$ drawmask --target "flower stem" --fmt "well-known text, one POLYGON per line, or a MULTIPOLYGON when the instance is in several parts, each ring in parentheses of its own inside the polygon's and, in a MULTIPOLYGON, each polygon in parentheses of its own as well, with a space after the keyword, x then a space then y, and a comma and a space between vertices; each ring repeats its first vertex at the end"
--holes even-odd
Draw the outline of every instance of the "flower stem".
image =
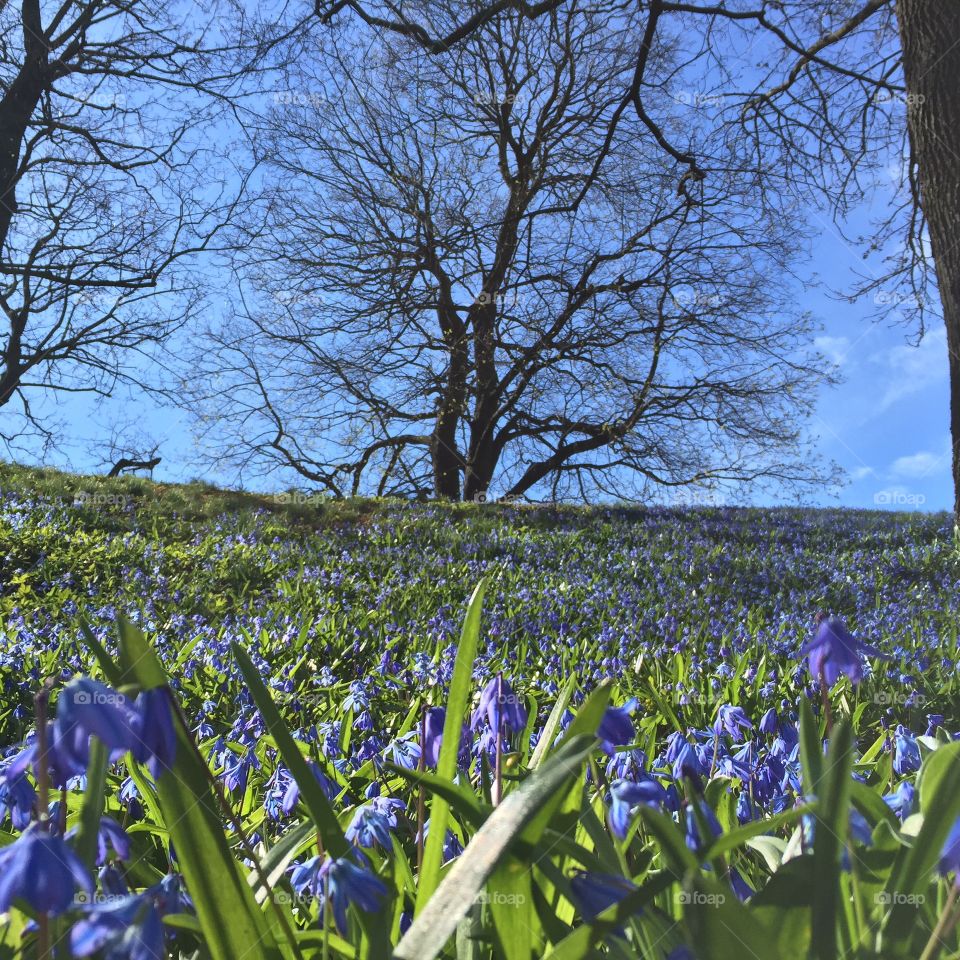
POLYGON ((960 888, 957 883, 952 883, 947 898, 936 925, 919 960, 935 960, 944 945, 944 941, 960 918, 960 912, 955 912, 954 908, 960 888))
POLYGON ((826 722, 826 731, 829 736, 833 725, 829 694, 829 687, 826 680, 825 670, 825 666, 821 663, 819 673, 819 684, 826 722))
MULTIPOLYGON (((48 705, 51 681, 46 680, 34 698, 37 732, 37 762, 36 767, 38 818, 40 829, 49 830, 49 794, 50 788, 49 775, 47 728, 48 705)), ((50 935, 49 918, 47 912, 38 912, 37 917, 37 960, 47 960, 50 956, 50 935)))
MULTIPOLYGON (((425 803, 425 786, 421 784, 418 791, 417 798, 417 873, 418 877, 422 866, 424 851, 425 803)), ((422 772, 425 770, 426 728, 426 709, 424 712, 420 724, 420 757, 418 763, 418 770, 422 772)))

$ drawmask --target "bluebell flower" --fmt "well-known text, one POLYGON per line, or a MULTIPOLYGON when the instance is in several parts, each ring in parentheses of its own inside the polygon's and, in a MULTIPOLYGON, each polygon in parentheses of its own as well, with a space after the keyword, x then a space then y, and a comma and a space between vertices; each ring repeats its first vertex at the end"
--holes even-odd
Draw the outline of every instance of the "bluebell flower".
POLYGON ((613 747, 632 743, 636 736, 631 714, 636 707, 637 701, 633 699, 621 707, 607 707, 597 731, 597 736, 602 742, 602 746, 609 755, 613 753, 613 747))
POLYGON ((96 862, 97 866, 105 865, 110 847, 121 861, 130 859, 131 845, 130 838, 121 825, 111 818, 104 816, 100 821, 97 837, 98 853, 96 862))
POLYGON ((938 714, 928 714, 926 717, 928 725, 924 735, 933 736, 937 728, 943 726, 945 722, 945 718, 944 715, 938 714))
POLYGON ((951 829, 942 849, 938 865, 938 871, 943 876, 953 873, 960 875, 960 818, 958 818, 951 829))
POLYGON ((435 768, 438 763, 445 718, 445 709, 441 707, 427 708, 424 720, 424 740, 422 747, 425 765, 435 768))
POLYGON ((83 958, 106 948, 109 960, 163 960, 165 955, 161 917, 148 895, 139 894, 108 900, 87 908, 85 915, 71 928, 70 941, 72 955, 83 958))
POLYGON ((686 804, 685 833, 685 842, 689 849, 699 856, 708 849, 713 840, 722 835, 722 829, 713 811, 706 802, 699 798, 695 801, 699 810, 695 811, 692 803, 686 804), (697 811, 702 817, 711 835, 708 839, 703 837, 697 811))
POLYGON ((4 771, 0 771, 0 823, 2 823, 9 812, 14 829, 20 831, 25 830, 29 825, 33 808, 36 801, 36 791, 23 772, 8 778, 4 775, 4 771))
POLYGON ((396 817, 391 817, 389 813, 375 808, 373 804, 365 804, 357 809, 345 833, 347 840, 361 847, 368 848, 378 845, 388 851, 392 850, 393 839, 390 830, 396 826, 396 817))
POLYGON ((874 647, 853 637, 839 618, 829 618, 822 621, 814 638, 801 649, 800 656, 808 656, 808 663, 811 674, 816 677, 823 675, 829 688, 833 686, 842 673, 855 685, 862 681, 864 674, 863 656, 885 659, 891 659, 874 647))
POLYGON ((421 754, 421 747, 413 740, 414 732, 395 739, 384 750, 384 755, 397 765, 410 770, 416 769, 419 765, 421 754))
POLYGON ((328 901, 332 907, 336 926, 342 934, 347 931, 347 909, 351 902, 366 912, 375 912, 379 910, 388 889, 374 873, 358 866, 346 857, 335 859, 314 856, 303 864, 295 866, 291 875, 291 884, 299 895, 310 894, 319 901, 322 916, 328 901))
POLYGON ((622 876, 597 872, 577 871, 570 881, 571 893, 585 921, 590 924, 607 909, 620 902, 638 889, 633 882, 622 876))
POLYGON ((760 731, 766 735, 772 735, 778 732, 778 715, 775 708, 770 708, 764 714, 759 724, 760 731))
POLYGON ((116 759, 134 747, 139 717, 128 698, 99 682, 82 676, 68 684, 59 695, 50 750, 56 760, 64 761, 74 775, 84 772, 89 759, 89 737, 94 734, 116 759))
POLYGON ((501 673, 491 679, 481 692, 479 702, 471 717, 470 728, 476 732, 484 717, 492 730, 498 731, 502 725, 505 732, 520 732, 525 728, 527 720, 527 711, 521 699, 514 691, 506 678, 501 673))
POLYGON ((176 751, 176 736, 170 695, 166 688, 160 687, 142 691, 138 696, 134 705, 137 712, 137 722, 135 726, 136 737, 133 748, 134 757, 140 762, 146 762, 153 778, 157 779, 164 771, 172 768, 176 751))
POLYGON ((62 838, 43 830, 37 825, 32 825, 11 844, 0 849, 0 913, 7 912, 15 900, 22 899, 36 911, 56 915, 62 914, 74 904, 75 890, 80 889, 92 896, 94 890, 93 880, 83 863, 62 838))
POLYGON ((672 950, 666 957, 665 960, 697 960, 696 956, 691 948, 685 945, 680 945, 672 950))
POLYGON ((716 736, 720 736, 725 732, 730 735, 735 742, 740 742, 743 738, 743 732, 752 730, 754 726, 741 707, 732 705, 721 705, 713 728, 716 736))
MULTIPOLYGON (((308 759, 306 764, 321 787, 322 791, 328 800, 332 802, 340 796, 341 790, 337 783, 330 779, 322 769, 313 761, 308 759)), ((291 776, 281 806, 284 813, 289 815, 294 809, 299 801, 300 789, 295 779, 291 776)))
POLYGON ((894 745, 893 768, 897 776, 903 776, 919 769, 921 764, 921 758, 918 744, 916 740, 904 726, 898 725, 895 732, 894 745))
POLYGON ((915 796, 915 788, 909 781, 903 781, 894 792, 883 797, 884 801, 896 815, 901 822, 914 812, 915 796))
POLYGON ((625 838, 635 808, 640 805, 645 805, 655 807, 663 805, 667 799, 666 791, 661 784, 650 777, 639 781, 620 779, 613 782, 610 789, 611 803, 608 819, 612 833, 620 840, 625 838))
POLYGON ((684 740, 677 753, 676 759, 673 763, 672 775, 674 780, 681 781, 687 776, 698 777, 705 777, 709 772, 709 767, 702 762, 696 750, 688 741, 684 740))

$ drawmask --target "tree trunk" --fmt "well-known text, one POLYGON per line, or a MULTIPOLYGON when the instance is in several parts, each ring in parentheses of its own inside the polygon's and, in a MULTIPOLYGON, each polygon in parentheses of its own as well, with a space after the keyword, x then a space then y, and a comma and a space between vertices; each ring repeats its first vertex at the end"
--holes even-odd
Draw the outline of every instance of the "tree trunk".
POLYGON ((956 0, 897 0, 897 10, 908 96, 907 116, 913 155, 918 167, 921 206, 928 226, 945 323, 949 356, 950 392, 950 419, 955 516, 960 522, 960 2, 956 0))

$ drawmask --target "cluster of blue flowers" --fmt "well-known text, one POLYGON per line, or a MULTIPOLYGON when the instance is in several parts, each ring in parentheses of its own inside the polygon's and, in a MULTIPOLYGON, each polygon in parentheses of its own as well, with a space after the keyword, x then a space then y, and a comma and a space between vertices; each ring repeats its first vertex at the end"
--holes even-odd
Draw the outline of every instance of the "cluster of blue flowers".
MULTIPOLYGON (((310 771, 341 818, 350 848, 343 857, 305 849, 285 872, 303 923, 324 917, 347 934, 350 908, 379 911, 388 898, 385 864, 401 850, 413 864, 431 825, 392 768, 435 770, 439 759, 465 585, 496 564, 504 584, 488 602, 474 680, 478 692, 458 743, 458 780, 496 804, 510 771, 539 744, 552 703, 573 673, 579 685, 554 735, 561 735, 594 685, 613 678, 621 691, 598 725, 599 762, 591 766, 588 785, 602 799, 611 838, 627 844, 644 806, 659 810, 681 825, 689 849, 701 856, 731 823, 706 802, 720 784, 735 822, 750 824, 804 803, 796 703, 802 696, 829 712, 831 689, 868 699, 864 722, 882 731, 891 774, 883 799, 901 823, 917 811, 914 777, 933 742, 956 738, 956 700, 935 698, 936 683, 958 671, 956 639, 947 626, 960 613, 955 580, 938 546, 944 530, 930 519, 905 528, 861 518, 855 531, 831 528, 829 515, 652 512, 622 517, 611 511, 594 528, 559 514, 545 530, 530 527, 520 509, 460 540, 434 508, 410 508, 318 537, 297 538, 263 515, 244 528, 227 518, 162 544, 141 528, 108 535, 123 564, 81 586, 51 558, 40 564, 31 583, 37 597, 74 590, 74 608, 9 605, 1 663, 29 663, 1 681, 9 702, 0 749, 0 826, 9 823, 18 838, 0 849, 0 913, 20 902, 50 917, 70 913, 74 956, 110 949, 110 958, 163 956, 163 917, 191 909, 171 850, 151 853, 158 881, 130 888, 121 864, 131 856, 130 825, 148 819, 149 804, 126 764, 141 764, 155 781, 176 764, 178 736, 174 698, 236 818, 250 828, 239 855, 276 842, 305 812, 297 780, 283 764, 229 653, 230 641, 241 639, 305 751, 310 771), (131 614, 152 635, 173 685, 128 696, 88 677, 72 614, 82 609, 98 641, 110 650, 117 610, 131 614), (82 790, 93 736, 109 751, 111 815, 101 819, 94 865, 80 861, 63 799, 82 790), (39 651, 50 652, 63 673, 55 714, 37 737, 31 701, 46 677, 34 665, 39 651), (257 589, 231 586, 236 569, 270 571, 257 589), (66 793, 41 809, 41 780, 66 793), (852 633, 838 617, 815 617, 821 607, 843 611, 852 633)), ((637 890, 628 878, 583 869, 569 880, 581 917, 588 921, 637 890)), ((945 877, 960 871, 960 821, 943 847, 938 868, 945 877)), ((34 505, 6 499, 0 510, 26 537, 34 505)), ((444 860, 458 858, 470 838, 462 823, 452 822, 444 839, 444 860)), ((79 520, 67 511, 45 509, 46 522, 69 538, 79 520)), ((741 900, 753 896, 750 879, 731 869, 727 878, 741 900)), ((853 813, 850 837, 866 846, 870 833, 853 813)), ((814 824, 805 820, 798 843, 808 849, 814 824)), ((671 960, 687 960, 689 947, 677 947, 671 960)))

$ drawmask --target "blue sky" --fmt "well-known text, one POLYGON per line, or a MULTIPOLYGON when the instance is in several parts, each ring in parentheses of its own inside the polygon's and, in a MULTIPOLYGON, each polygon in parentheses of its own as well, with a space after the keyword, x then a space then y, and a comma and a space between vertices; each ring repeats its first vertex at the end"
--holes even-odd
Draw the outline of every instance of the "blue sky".
MULTIPOLYGON (((803 293, 801 303, 823 321, 823 330, 816 345, 836 365, 844 381, 838 386, 822 388, 811 428, 822 456, 839 464, 847 473, 847 484, 838 490, 823 490, 811 497, 816 504, 907 510, 946 510, 952 503, 949 450, 947 365, 944 329, 938 324, 914 347, 912 328, 870 320, 875 308, 871 298, 853 304, 831 297, 830 290, 848 288, 864 264, 860 252, 846 243, 827 218, 814 215, 822 230, 811 265, 818 275, 818 286, 803 293)), ((194 446, 188 415, 123 391, 97 408, 89 400, 72 396, 54 411, 64 424, 64 449, 48 462, 86 472, 101 472, 105 440, 112 423, 126 424, 161 442, 163 462, 154 475, 157 480, 178 481, 199 477, 234 486, 237 478, 212 470, 206 462, 210 452, 194 446)), ((252 487, 282 486, 284 481, 277 478, 265 483, 247 483, 252 487)), ((775 502, 768 495, 761 502, 775 502)))
MULTIPOLYGON (((851 303, 835 298, 830 291, 848 289, 865 265, 858 247, 848 244, 828 218, 812 211, 813 223, 821 231, 809 266, 817 281, 800 294, 802 306, 812 311, 824 326, 816 345, 835 364, 844 382, 837 386, 822 388, 811 427, 820 455, 841 465, 848 477, 843 488, 814 492, 813 503, 873 509, 946 510, 952 503, 949 449, 947 360, 944 329, 937 323, 917 346, 912 328, 871 319, 876 308, 870 297, 851 303)), ((209 467, 209 451, 194 445, 189 415, 122 389, 111 399, 98 404, 73 394, 48 410, 61 424, 62 449, 48 457, 47 463, 86 472, 103 472, 106 439, 115 423, 159 441, 163 462, 154 475, 157 480, 180 481, 200 477, 229 486, 237 486, 236 477, 209 467)), ((260 483, 248 482, 244 485, 255 488, 283 486, 288 480, 277 477, 260 483)), ((777 502, 765 494, 758 502, 777 502)), ((22 454, 21 461, 38 459, 22 454)))
POLYGON ((829 219, 812 214, 822 231, 814 252, 813 265, 824 286, 806 294, 807 306, 823 321, 824 329, 816 345, 835 363, 843 380, 839 386, 822 389, 812 427, 822 454, 842 465, 849 481, 832 500, 825 490, 818 503, 838 503, 852 507, 937 510, 952 508, 952 488, 950 472, 948 367, 944 329, 937 319, 920 342, 916 343, 916 330, 904 324, 871 320, 875 307, 872 295, 852 304, 831 298, 827 289, 848 288, 856 275, 865 273, 861 250, 847 243, 829 219))

